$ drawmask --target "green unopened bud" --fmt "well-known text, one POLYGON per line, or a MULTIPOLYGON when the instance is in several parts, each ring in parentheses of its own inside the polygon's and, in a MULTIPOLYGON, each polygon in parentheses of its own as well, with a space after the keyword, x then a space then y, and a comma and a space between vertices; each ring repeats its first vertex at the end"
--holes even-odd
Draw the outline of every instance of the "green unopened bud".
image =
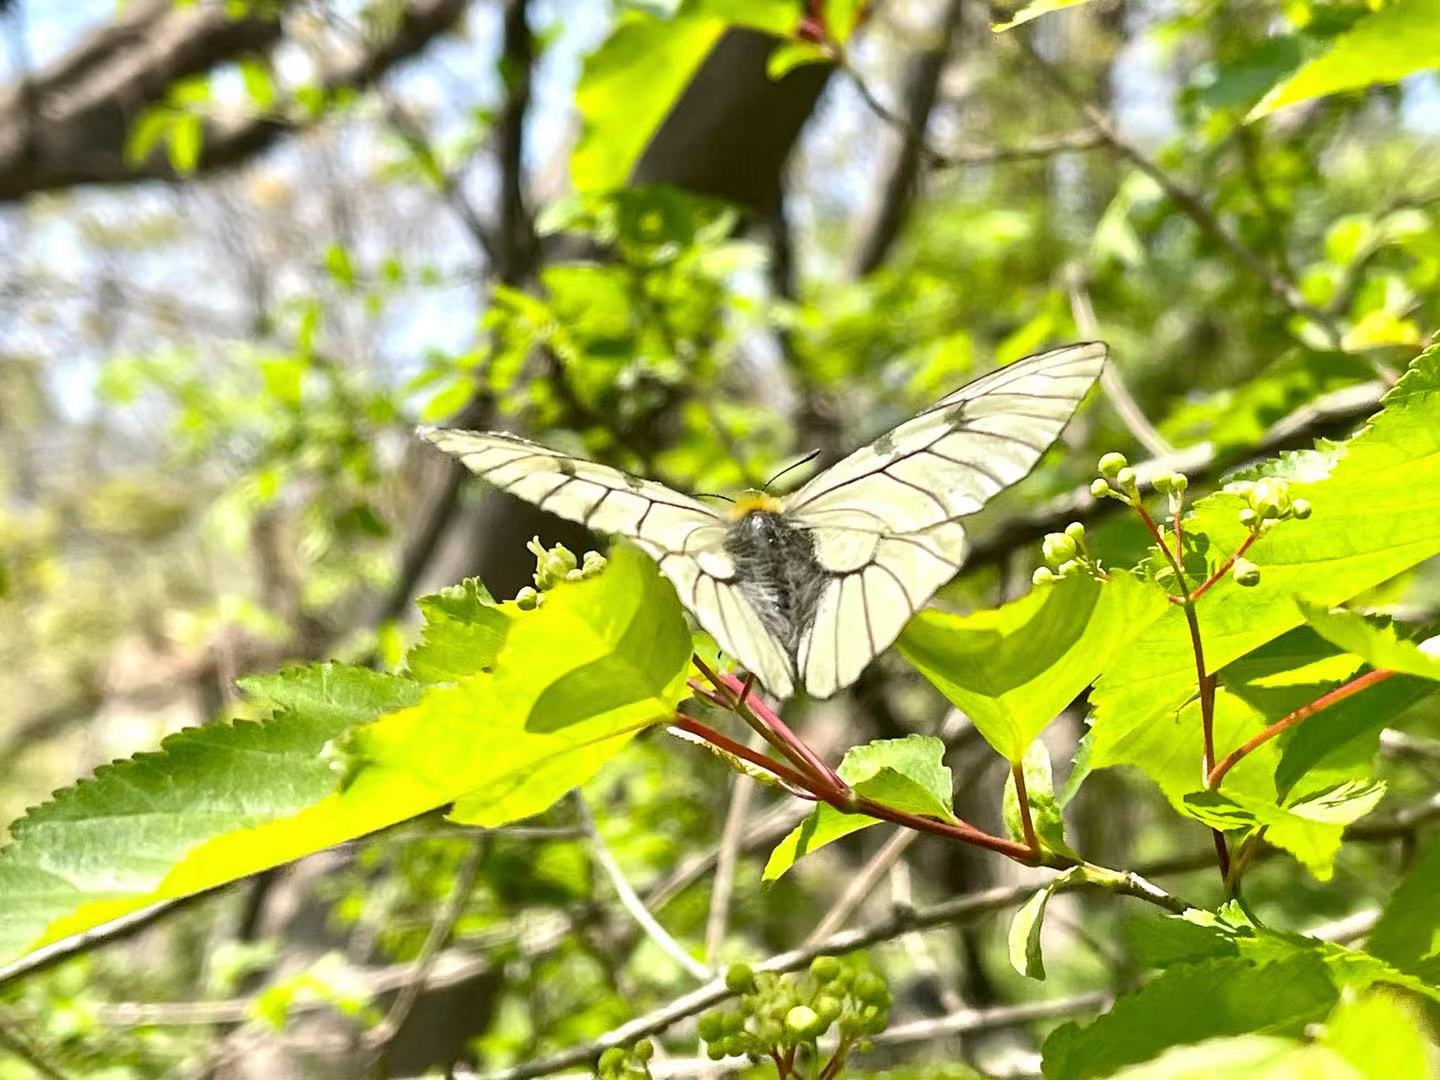
POLYGON ((725 1032, 729 1035, 739 1034, 744 1030, 746 1018, 741 1011, 731 1011, 723 1014, 723 1023, 725 1032))
POLYGON ((1282 480, 1266 476, 1256 483, 1249 496, 1250 504, 1263 519, 1277 519, 1289 513, 1292 506, 1288 485, 1282 480))
POLYGON ((540 598, 539 594, 535 588, 527 586, 518 591, 515 597, 515 604, 522 610, 533 610, 538 606, 540 598))
POLYGON ((1078 552, 1077 544, 1071 537, 1064 533, 1050 533, 1045 536, 1042 545, 1042 552, 1046 561, 1053 567, 1074 559, 1078 552))
POLYGON ((725 982, 728 989, 736 993, 743 993, 752 990, 755 985, 754 973, 750 965, 743 963, 735 963, 730 965, 725 974, 725 982))
POLYGON ((647 1062, 653 1058, 655 1051, 654 1043, 649 1039, 641 1039, 635 1043, 632 1052, 635 1058, 642 1062, 647 1062))
POLYGON ((1114 478, 1115 482, 1123 491, 1132 492, 1135 490, 1137 481, 1135 472, 1132 468, 1126 467, 1120 470, 1114 478))
POLYGON ((1048 567, 1041 566, 1035 569, 1032 575, 1032 584, 1036 587, 1042 587, 1052 585, 1057 580, 1054 572, 1048 567))
POLYGON ((703 1041, 710 1043, 714 1042, 723 1037, 725 1033, 724 1014, 720 1012, 710 1012, 701 1016, 698 1023, 698 1033, 703 1041))
POLYGON ((1239 511, 1239 522, 1246 528, 1253 531, 1259 524, 1259 516, 1253 508, 1245 507, 1239 511))
POLYGON ((889 992, 884 979, 872 972, 865 971, 857 975, 853 990, 854 996, 861 1001, 873 1004, 883 1001, 888 1002, 889 992))
POLYGON ((858 1053, 867 1054, 873 1050, 873 1043, 869 1038, 859 1040, 855 1048, 858 1053))
POLYGON ((829 982, 837 976, 841 969, 841 962, 835 956, 818 956, 810 963, 810 973, 817 980, 821 982, 829 982))
POLYGON ((1093 481, 1090 487, 1091 496, 1097 499, 1108 497, 1112 494, 1112 489, 1109 483, 1106 479, 1101 478, 1093 481))
POLYGON ((1308 500, 1301 498, 1293 498, 1291 505, 1291 510, 1292 514, 1296 519, 1303 520, 1309 518, 1312 512, 1312 507, 1308 500))
POLYGON ((766 1020, 758 1025, 756 1037, 760 1044, 767 1047, 779 1046, 784 1038, 784 1029, 781 1023, 775 1020, 766 1020))
POLYGON ((618 1073, 626 1063, 627 1054, 622 1048, 612 1047, 603 1052, 600 1056, 598 1063, 598 1068, 602 1075, 609 1073, 618 1073))
POLYGON ((840 1017, 842 1010, 842 1004, 839 998, 829 994, 823 994, 817 998, 814 1006, 817 1013, 827 1026, 840 1017))
POLYGON ((721 1043, 710 1043, 707 1047, 706 1053, 708 1058, 713 1061, 718 1061, 722 1059, 726 1056, 725 1049, 721 1043))
POLYGON ((1172 491, 1177 494, 1183 494, 1188 487, 1188 477, 1182 473, 1177 472, 1170 475, 1170 487, 1172 491))
POLYGON ((1260 582, 1260 568, 1250 560, 1242 557, 1236 560, 1233 566, 1232 575, 1237 584, 1246 587, 1253 587, 1260 582))
POLYGON ((1128 461, 1122 453, 1112 451, 1105 454, 1099 460, 1098 467, 1099 471, 1103 476, 1114 479, 1118 478, 1118 474, 1128 465, 1128 461))
POLYGON ((1078 545, 1083 545, 1086 537, 1086 531, 1085 526, 1079 521, 1068 524, 1064 529, 1064 533, 1078 545))
POLYGON ((1153 488, 1159 493, 1166 494, 1171 491, 1171 474, 1161 472, 1155 476, 1152 483, 1153 488))
POLYGON ((796 1005, 787 1012, 784 1022, 787 1032, 796 1038, 805 1039, 813 1038, 821 1034, 826 1026, 817 1013, 807 1005, 796 1005))

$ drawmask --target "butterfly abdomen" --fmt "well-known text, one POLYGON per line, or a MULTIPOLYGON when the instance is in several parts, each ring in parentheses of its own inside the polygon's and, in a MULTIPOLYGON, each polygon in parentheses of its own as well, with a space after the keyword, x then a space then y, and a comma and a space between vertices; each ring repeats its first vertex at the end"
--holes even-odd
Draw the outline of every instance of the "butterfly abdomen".
POLYGON ((735 564, 737 583, 769 631, 781 641, 792 658, 796 655, 802 634, 812 620, 827 578, 815 557, 813 540, 808 532, 788 525, 776 513, 755 509, 738 520, 726 533, 724 547, 735 564))

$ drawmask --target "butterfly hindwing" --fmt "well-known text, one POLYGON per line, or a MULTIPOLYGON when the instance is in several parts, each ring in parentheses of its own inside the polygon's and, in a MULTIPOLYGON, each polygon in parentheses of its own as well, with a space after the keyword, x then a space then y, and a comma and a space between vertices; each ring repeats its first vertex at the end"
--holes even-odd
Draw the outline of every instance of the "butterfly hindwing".
POLYGON ((809 694, 824 698, 854 681, 871 659, 895 640, 909 617, 961 568, 967 538, 960 519, 979 510, 993 495, 1024 477, 1058 436, 1103 369, 1106 351, 1102 344, 1090 343, 1053 350, 1015 363, 972 382, 824 472, 783 500, 782 520, 812 537, 818 568, 829 577, 797 650, 796 667, 809 694))

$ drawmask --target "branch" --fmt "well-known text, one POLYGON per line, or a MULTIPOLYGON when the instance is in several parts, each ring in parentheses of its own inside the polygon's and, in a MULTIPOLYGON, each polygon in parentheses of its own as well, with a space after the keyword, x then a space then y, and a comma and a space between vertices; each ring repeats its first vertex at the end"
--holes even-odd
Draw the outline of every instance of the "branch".
POLYGON ((483 836, 473 842, 470 850, 458 871, 447 902, 433 923, 417 957, 412 966, 410 975, 382 1021, 365 1034, 365 1044, 372 1049, 381 1052, 398 1034, 423 992, 441 950, 449 940, 473 889, 483 856, 488 845, 483 836))
POLYGON ((852 255, 850 273, 852 277, 864 277, 882 263, 903 226, 915 194, 926 129, 938 95, 938 88, 948 59, 955 30, 960 20, 964 0, 948 0, 932 31, 933 41, 914 53, 908 60, 904 77, 904 119, 899 131, 901 138, 875 194, 874 203, 852 255))
MULTIPOLYGON (((90 35, 68 54, 0 98, 0 202, 83 184, 117 184, 149 179, 180 180, 161 148, 137 164, 126 160, 125 150, 133 124, 146 108, 163 103, 174 82, 206 72, 236 57, 267 52, 281 41, 282 29, 278 18, 257 16, 233 19, 224 4, 175 5, 169 0, 152 0, 90 35), (25 138, 27 95, 41 118, 31 137, 25 138)), ((468 6, 467 0, 408 0, 394 33, 377 47, 336 65, 321 85, 327 95, 343 89, 364 89, 457 23, 468 6)), ((206 123, 197 171, 201 173, 243 163, 307 122, 298 118, 251 115, 206 123)))
POLYGON ((1158 185, 1175 205, 1243 266, 1263 282, 1270 291, 1294 312, 1309 319, 1322 329, 1334 347, 1339 348, 1341 333, 1332 317, 1307 302, 1296 283, 1266 262, 1226 228, 1201 198, 1170 175, 1121 134, 1113 118, 1078 92, 1059 69, 1041 56, 1027 37, 1015 34, 1015 40, 1028 59, 1037 67, 1056 90, 1080 110, 1105 142, 1158 185))
POLYGON ((709 967, 698 961, 668 933, 648 909, 625 877, 621 868, 601 836, 588 806, 578 789, 574 794, 574 802, 581 826, 590 842, 593 858, 609 878, 621 903, 656 945, 682 968, 701 981, 712 979, 714 974, 709 967))

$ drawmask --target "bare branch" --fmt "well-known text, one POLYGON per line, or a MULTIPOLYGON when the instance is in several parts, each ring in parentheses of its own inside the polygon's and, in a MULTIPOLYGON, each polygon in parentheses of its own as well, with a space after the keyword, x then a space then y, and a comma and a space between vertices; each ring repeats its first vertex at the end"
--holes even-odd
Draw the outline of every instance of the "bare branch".
MULTIPOLYGON (((704 955, 706 962, 713 965, 718 961, 726 933, 736 867, 745 837, 745 826, 756 783, 744 774, 736 773, 733 780, 731 795, 719 842, 704 939, 704 955)), ((752 737, 752 744, 758 742, 758 737, 752 737)))
POLYGON ((914 830, 898 829, 854 877, 839 898, 806 938, 804 944, 809 945, 822 941, 842 928, 863 902, 871 895, 877 884, 920 834, 914 830))
POLYGON ((1120 133, 1118 126, 1108 114, 1078 92, 1058 68, 1040 55, 1030 40, 1023 35, 1014 35, 1014 39, 1027 57, 1044 75, 1054 88, 1081 111, 1097 132, 1113 149, 1156 183, 1172 202, 1243 266, 1262 281, 1271 292, 1293 311, 1311 320, 1325 333, 1335 347, 1339 347, 1341 336, 1339 328, 1329 315, 1308 303, 1295 282, 1267 263, 1225 227, 1201 198, 1173 177, 1120 133))
MULTIPOLYGON (((180 179, 161 148, 137 164, 127 161, 125 150, 133 124, 147 108, 162 103, 174 82, 205 72, 241 56, 267 52, 279 42, 282 29, 278 18, 255 15, 234 19, 224 4, 175 5, 169 0, 150 0, 89 36, 66 56, 0 96, 0 201, 86 183, 113 184, 149 179, 180 179), (26 110, 38 111, 38 126, 21 122, 26 110)), ((391 36, 374 48, 335 66, 321 86, 327 93, 369 87, 394 66, 458 23, 469 0, 408 0, 391 36)), ((244 162, 308 121, 297 118, 254 114, 206 123, 197 171, 205 172, 244 162)))
POLYGON ((603 840, 588 806, 578 789, 574 794, 574 802, 581 826, 588 838, 594 859, 610 880, 622 905, 636 922, 663 952, 694 977, 702 981, 713 979, 714 973, 710 968, 696 960, 658 921, 645 905, 628 881, 613 854, 603 840))
POLYGON ((417 957, 412 966, 410 976, 401 988, 391 1007, 381 1022, 365 1034, 366 1045, 381 1053, 387 1045, 398 1034, 423 992, 441 950, 449 940, 471 893, 488 843, 483 836, 473 842, 470 850, 456 874, 455 880, 446 903, 434 921, 417 957))

